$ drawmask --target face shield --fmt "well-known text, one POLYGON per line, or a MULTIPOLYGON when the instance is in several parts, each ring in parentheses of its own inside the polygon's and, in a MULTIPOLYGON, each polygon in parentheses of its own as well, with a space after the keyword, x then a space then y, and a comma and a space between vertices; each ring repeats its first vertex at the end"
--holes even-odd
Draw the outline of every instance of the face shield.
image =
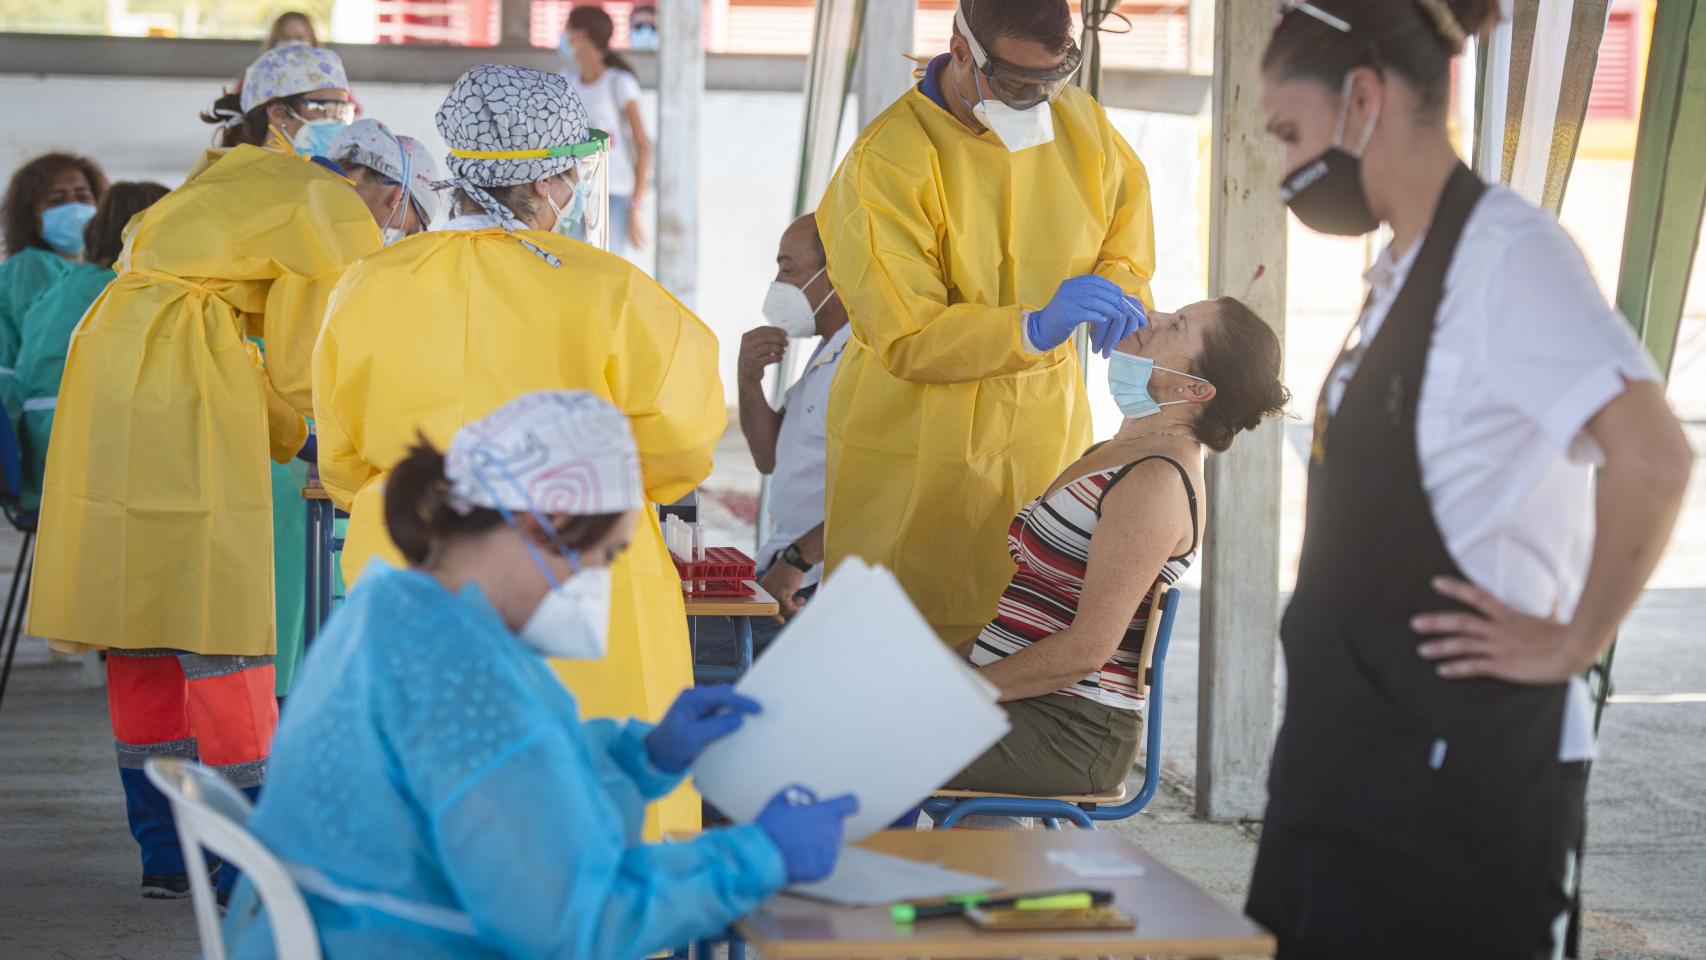
POLYGON ((1054 101, 1081 66, 1081 52, 1075 43, 1058 65, 1047 70, 1035 70, 1015 65, 990 56, 971 31, 962 5, 956 12, 956 23, 972 54, 975 67, 982 76, 982 86, 1007 106, 1020 110, 1027 110, 1041 103, 1054 101))
POLYGON ((609 133, 592 129, 590 141, 576 146, 584 149, 582 153, 576 154, 574 172, 575 204, 581 212, 579 233, 571 235, 602 250, 610 250, 608 165, 609 157, 609 133))

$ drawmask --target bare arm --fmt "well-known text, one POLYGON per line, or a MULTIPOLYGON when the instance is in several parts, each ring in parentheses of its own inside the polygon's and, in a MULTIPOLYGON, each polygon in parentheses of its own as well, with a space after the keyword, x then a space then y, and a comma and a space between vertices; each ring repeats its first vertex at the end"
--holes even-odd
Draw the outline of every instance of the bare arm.
POLYGON ((743 336, 737 361, 739 418, 745 438, 760 473, 768 475, 775 470, 775 451, 784 413, 771 407, 764 389, 764 372, 770 365, 781 362, 785 354, 788 338, 780 328, 764 326, 749 331, 743 336))
POLYGON ((623 113, 635 151, 635 183, 632 195, 632 203, 635 208, 640 206, 647 187, 653 156, 653 145, 646 130, 638 101, 632 101, 626 106, 623 113))
POLYGON ((984 677, 1000 689, 1002 701, 1030 698, 1060 691, 1100 668, 1114 654, 1140 604, 1179 543, 1190 536, 1189 502, 1176 470, 1160 460, 1139 464, 1104 496, 1101 518, 1092 536, 1082 598, 1071 627, 980 669, 984 677))
POLYGON ((1421 646, 1422 655, 1441 661, 1440 675, 1455 678, 1489 676, 1517 683, 1559 683, 1598 662, 1656 566, 1671 535, 1692 470, 1693 452, 1658 383, 1635 382, 1591 419, 1586 428, 1605 454, 1596 492, 1596 528, 1593 555, 1583 592, 1571 623, 1564 624, 1514 611, 1481 588, 1448 579, 1437 585, 1441 593, 1470 605, 1477 612, 1434 614, 1417 617, 1413 625, 1421 633, 1446 635, 1421 646))

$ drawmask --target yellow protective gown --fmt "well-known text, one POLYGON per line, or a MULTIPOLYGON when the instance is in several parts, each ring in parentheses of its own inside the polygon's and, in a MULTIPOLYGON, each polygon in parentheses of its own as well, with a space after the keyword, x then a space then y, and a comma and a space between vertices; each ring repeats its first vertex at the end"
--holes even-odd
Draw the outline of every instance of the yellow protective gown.
POLYGON ((1047 305, 1061 281, 1091 272, 1103 276, 1148 304, 1154 257, 1149 187, 1143 165, 1090 96, 1071 87, 1053 105, 1055 141, 1014 154, 989 131, 978 136, 914 87, 865 128, 835 176, 816 214, 832 281, 848 310, 853 333, 833 384, 828 412, 826 551, 830 569, 850 555, 890 567, 945 643, 969 640, 990 618, 1013 569, 1004 542, 1015 511, 1043 490, 1091 441, 1088 407, 1076 352, 1070 343, 1038 356, 1023 347, 1021 313, 1047 305))
POLYGON ((345 179, 291 154, 245 146, 204 160, 190 180, 132 221, 114 280, 90 308, 70 343, 47 464, 29 629, 69 649, 166 647, 206 654, 270 655, 275 647, 271 485, 268 460, 287 461, 305 440, 313 346, 328 296, 348 264, 382 246, 375 220, 345 179), (267 343, 264 364, 250 337, 267 343))
MULTIPOLYGON (((314 383, 321 480, 334 501, 352 513, 343 558, 343 574, 352 582, 375 555, 402 564, 383 522, 383 478, 421 432, 443 450, 458 429, 526 391, 582 388, 610 401, 630 417, 649 500, 668 503, 684 495, 711 473, 713 451, 727 424, 714 334, 656 282, 622 259, 554 234, 534 231, 512 234, 496 229, 428 232, 392 246, 355 266, 334 293, 315 358, 314 383), (555 269, 519 241, 522 237, 562 260, 555 269)), ((630 549, 614 568, 609 655, 599 662, 558 661, 554 664, 588 716, 657 718, 691 681, 691 657, 680 584, 663 544, 654 510, 647 510, 630 549)), ((687 830, 699 826, 698 797, 680 790, 655 808, 648 829, 687 830)))

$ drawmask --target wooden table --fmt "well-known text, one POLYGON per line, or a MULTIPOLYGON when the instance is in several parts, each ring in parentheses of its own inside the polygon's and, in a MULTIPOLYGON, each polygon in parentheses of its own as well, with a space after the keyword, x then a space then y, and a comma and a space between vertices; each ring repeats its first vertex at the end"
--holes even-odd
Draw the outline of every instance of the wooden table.
POLYGON ((751 665, 753 658, 752 618, 773 617, 779 614, 779 603, 754 580, 745 582, 754 592, 751 596, 731 597, 684 598, 686 614, 690 621, 697 617, 729 617, 735 620, 740 646, 739 662, 736 666, 712 665, 697 666, 696 645, 694 674, 696 682, 732 682, 740 678, 751 665))
POLYGON ((939 830, 881 832, 858 844, 868 849, 930 862, 998 880, 1009 893, 1083 887, 1111 890, 1116 907, 1137 920, 1130 931, 983 932, 961 917, 934 918, 909 925, 894 923, 888 907, 846 908, 787 895, 773 897, 736 925, 737 933, 769 960, 801 958, 980 958, 999 957, 1060 958, 1156 956, 1194 957, 1272 956, 1277 947, 1272 935, 1111 831, 1011 831, 939 830), (1050 851, 1111 851, 1144 866, 1143 877, 1083 879, 1047 859, 1050 851))

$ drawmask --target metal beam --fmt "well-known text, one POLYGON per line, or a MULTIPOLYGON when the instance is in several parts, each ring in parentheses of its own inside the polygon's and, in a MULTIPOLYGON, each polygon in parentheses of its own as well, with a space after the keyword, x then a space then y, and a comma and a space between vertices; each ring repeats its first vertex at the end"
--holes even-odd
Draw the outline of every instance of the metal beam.
MULTIPOLYGON (((1276 420, 1239 439, 1229 452, 1209 459, 1198 700, 1197 815, 1214 820, 1260 818, 1266 803, 1265 775, 1271 744, 1278 609, 1280 494, 1283 425, 1276 420)), ((1277 190, 1284 171, 1280 147, 1266 132, 1260 101, 1259 59, 1273 27, 1272 6, 1241 0, 1217 0, 1211 181, 1209 284, 1212 295, 1238 295, 1284 337, 1286 210, 1277 190)))
POLYGON ((915 30, 915 0, 867 0, 863 32, 854 80, 854 92, 858 101, 858 121, 861 129, 907 91, 913 83, 913 63, 906 58, 912 52, 915 30))
POLYGON ((660 283, 691 309, 695 307, 699 268, 698 246, 700 171, 700 130, 707 64, 702 40, 704 8, 697 0, 659 4, 658 104, 657 196, 657 276, 660 283))
MULTIPOLYGON (((258 49, 252 41, 23 34, 0 32, 0 74, 154 78, 205 78, 229 82, 254 60, 258 49)), ((353 82, 449 84, 468 67, 497 61, 555 71, 563 66, 554 51, 528 46, 469 47, 379 44, 335 44, 353 82)), ((1195 115, 1207 105, 1208 78, 1173 72, 1111 69, 1104 71, 1104 104, 1109 107, 1195 115)), ((797 93, 805 87, 806 56, 727 53, 704 56, 705 90, 797 93)), ((644 89, 657 89, 659 77, 657 54, 625 51, 644 89)))

